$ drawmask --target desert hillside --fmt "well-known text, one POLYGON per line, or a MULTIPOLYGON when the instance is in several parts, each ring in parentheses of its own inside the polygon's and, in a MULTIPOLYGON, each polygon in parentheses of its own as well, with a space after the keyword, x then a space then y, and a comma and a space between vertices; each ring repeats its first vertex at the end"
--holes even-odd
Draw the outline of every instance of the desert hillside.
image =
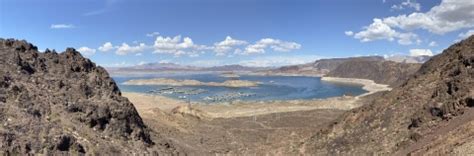
POLYGON ((394 86, 400 85, 404 82, 418 70, 421 66, 421 64, 415 63, 400 63, 391 61, 379 60, 367 60, 353 59, 345 62, 341 64, 324 76, 332 77, 353 78, 374 80, 376 83, 387 84, 394 86))
POLYGON ((105 154, 144 154, 168 152, 171 151, 152 141, 151 132, 145 125, 132 104, 126 98, 122 97, 120 91, 115 83, 103 68, 97 66, 88 59, 82 57, 80 53, 71 48, 61 53, 47 50, 43 53, 38 52, 38 48, 28 42, 9 39, 0 39, 0 120, 2 124, 0 128, 0 150, 6 154, 33 153, 56 154, 62 153, 105 154))
POLYGON ((280 67, 276 69, 264 70, 258 71, 258 73, 272 75, 295 75, 318 76, 322 76, 337 68, 340 65, 348 61, 354 60, 363 61, 383 61, 384 59, 383 57, 375 56, 367 56, 365 57, 357 57, 341 58, 321 59, 310 63, 298 65, 293 65, 280 67))
POLYGON ((474 83, 473 79, 474 75, 474 36, 471 37, 450 47, 424 64, 416 74, 405 83, 380 97, 368 104, 346 113, 328 128, 320 131, 303 145, 301 152, 308 154, 329 155, 362 155, 371 154, 380 155, 397 153, 403 155, 410 154, 467 154, 472 148, 474 132, 474 83))

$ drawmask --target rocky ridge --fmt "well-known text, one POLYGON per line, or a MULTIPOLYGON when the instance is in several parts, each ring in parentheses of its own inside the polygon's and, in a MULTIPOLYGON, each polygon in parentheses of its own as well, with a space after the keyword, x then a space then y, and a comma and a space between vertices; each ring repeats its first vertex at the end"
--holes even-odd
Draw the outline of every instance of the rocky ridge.
POLYGON ((25 41, 9 39, 0 39, 0 149, 4 154, 39 153, 47 154, 64 153, 76 153, 91 154, 95 153, 108 154, 133 154, 155 152, 165 152, 166 148, 157 148, 150 136, 150 131, 143 122, 132 104, 121 93, 116 84, 103 68, 99 67, 72 48, 68 48, 65 52, 57 53, 48 49, 43 53, 38 52, 37 47, 25 41))
POLYGON ((397 86, 401 84, 407 80, 411 76, 421 67, 421 64, 415 63, 400 63, 391 61, 379 60, 369 60, 353 59, 345 62, 336 67, 335 69, 330 71, 326 76, 331 77, 351 78, 364 79, 368 79, 373 80, 377 83, 386 84, 393 86, 397 86))
POLYGON ((270 75, 296 75, 317 76, 322 76, 327 74, 331 71, 335 69, 340 65, 348 61, 354 60, 358 60, 363 61, 361 60, 370 61, 384 61, 384 57, 374 56, 369 56, 365 57, 359 57, 341 58, 321 59, 311 63, 296 65, 285 66, 275 69, 266 70, 258 71, 258 73, 270 75))
POLYGON ((413 77, 398 87, 367 104, 344 114, 341 118, 337 120, 328 128, 320 131, 304 143, 300 151, 301 153, 321 155, 376 155, 397 154, 401 155, 412 154, 460 154, 459 151, 470 151, 462 148, 466 144, 472 144, 474 140, 474 87, 474 36, 471 37, 448 48, 443 53, 433 57, 420 68, 413 77))

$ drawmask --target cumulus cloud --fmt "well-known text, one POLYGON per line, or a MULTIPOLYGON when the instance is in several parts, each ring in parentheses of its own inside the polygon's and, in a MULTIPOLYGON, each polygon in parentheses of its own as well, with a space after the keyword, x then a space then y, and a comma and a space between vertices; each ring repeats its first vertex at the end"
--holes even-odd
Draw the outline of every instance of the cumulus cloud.
POLYGON ((258 57, 248 60, 244 60, 239 62, 240 65, 255 67, 271 67, 278 66, 291 65, 302 64, 315 61, 316 60, 321 58, 320 56, 312 55, 294 55, 292 56, 272 56, 258 57))
POLYGON ((100 51, 105 52, 115 49, 115 48, 112 44, 111 42, 107 42, 105 43, 97 49, 100 51))
MULTIPOLYGON (((366 27, 362 31, 355 33, 354 38, 359 39, 363 42, 367 42, 377 40, 387 40, 391 41, 398 39, 399 44, 410 44, 416 41, 420 42, 417 36, 411 32, 417 29, 425 30, 429 32, 442 35, 446 33, 468 28, 474 27, 474 0, 442 0, 440 4, 432 8, 426 12, 416 12, 409 14, 404 14, 396 16, 392 16, 381 19, 379 18, 375 18, 372 24, 366 27), (407 32, 400 32, 405 31, 407 32)), ((404 6, 410 6, 406 2, 404 6)))
POLYGON ((433 41, 432 40, 429 44, 430 47, 433 47, 438 46, 437 42, 433 41))
POLYGON ((421 10, 421 6, 419 2, 418 4, 416 1, 407 0, 398 5, 394 5, 390 8, 393 10, 402 10, 406 8, 412 8, 416 10, 416 11, 420 11, 421 10))
POLYGON ((461 40, 466 39, 467 38, 473 35, 474 35, 474 29, 470 30, 466 31, 468 32, 462 33, 461 32, 458 36, 460 41, 461 40))
POLYGON ((214 53, 215 51, 217 56, 222 56, 224 55, 231 50, 236 46, 239 46, 249 44, 246 41, 234 39, 229 36, 227 36, 224 40, 220 42, 214 43, 214 53))
POLYGON ((388 17, 383 19, 383 22, 391 27, 399 28, 404 30, 423 29, 436 34, 442 34, 466 28, 474 27, 474 1, 470 0, 442 0, 441 4, 435 6, 425 13, 419 13, 417 12, 406 15, 407 14, 396 16, 388 17))
POLYGON ((345 35, 350 36, 354 35, 354 32, 352 31, 345 31, 345 33, 344 31, 345 35))
POLYGON ((275 51, 282 52, 288 52, 294 50, 300 49, 301 45, 295 42, 291 42, 283 41, 276 39, 269 38, 265 38, 258 41, 254 44, 248 45, 245 49, 245 50, 238 52, 235 53, 238 54, 245 55, 252 54, 265 53, 265 49, 269 48, 275 51))
POLYGON ((144 65, 148 63, 149 62, 144 61, 140 61, 137 65, 144 65))
POLYGON ((409 45, 413 43, 414 41, 412 40, 418 40, 418 36, 415 34, 410 32, 406 33, 401 33, 396 31, 389 26, 380 19, 375 18, 372 24, 367 27, 362 31, 355 34, 354 33, 354 38, 358 39, 362 42, 368 42, 378 40, 385 40, 392 41, 396 39, 397 39, 399 44, 405 45, 409 45))
POLYGON ((82 54, 88 56, 94 55, 96 51, 96 49, 94 49, 87 47, 81 47, 76 51, 78 51, 82 54))
POLYGON ((411 49, 410 52, 410 56, 433 56, 433 52, 429 49, 411 49))
POLYGON ((120 45, 115 45, 110 42, 106 42, 97 48, 100 51, 105 52, 115 50, 116 55, 126 55, 132 53, 137 56, 141 56, 145 50, 150 50, 157 54, 170 54, 176 57, 184 56, 193 57, 198 57, 208 52, 214 52, 218 56, 223 56, 232 57, 236 54, 245 55, 259 53, 263 53, 269 49, 280 52, 287 52, 301 48, 301 45, 295 42, 291 42, 268 38, 264 38, 250 45, 247 41, 235 39, 229 36, 227 36, 223 41, 216 42, 212 45, 205 45, 195 44, 190 37, 182 37, 179 35, 172 37, 162 36, 158 35, 152 44, 140 43, 137 41, 130 45, 127 43, 123 43, 120 45))
POLYGON ((133 64, 123 61, 121 62, 115 63, 105 64, 101 64, 101 66, 106 67, 124 67, 133 66, 137 64, 133 64))
POLYGON ((150 32, 152 33, 147 33, 146 36, 148 37, 152 37, 160 35, 160 33, 158 32, 150 32))
POLYGON ((131 46, 126 43, 122 43, 122 45, 117 47, 116 54, 119 55, 126 55, 132 53, 138 53, 143 51, 147 49, 147 46, 143 43, 141 43, 135 46, 131 46))
POLYGON ((205 50, 209 50, 213 48, 203 45, 194 44, 194 43, 191 38, 187 37, 182 38, 179 34, 178 36, 172 37, 168 37, 158 36, 155 41, 153 47, 154 49, 154 53, 157 53, 172 54, 176 56, 188 55, 191 56, 197 56, 205 50))
POLYGON ((52 29, 68 29, 76 27, 75 26, 71 24, 53 24, 49 27, 52 29))

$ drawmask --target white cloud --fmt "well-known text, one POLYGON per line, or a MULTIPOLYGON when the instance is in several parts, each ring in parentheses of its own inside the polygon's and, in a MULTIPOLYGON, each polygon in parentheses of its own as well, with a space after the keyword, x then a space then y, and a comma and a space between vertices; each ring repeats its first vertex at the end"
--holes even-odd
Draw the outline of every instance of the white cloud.
POLYGON ((283 41, 276 39, 268 38, 264 38, 254 43, 256 44, 248 45, 244 50, 239 53, 235 53, 238 54, 245 55, 252 54, 265 53, 265 49, 269 48, 275 51, 282 52, 287 52, 301 48, 301 45, 295 42, 291 42, 283 41))
POLYGON ((410 32, 408 33, 398 33, 398 35, 396 37, 400 38, 398 39, 398 43, 402 45, 409 45, 413 44, 413 41, 411 40, 415 40, 418 45, 419 43, 420 45, 421 41, 416 34, 410 32))
POLYGON ((137 65, 143 65, 149 63, 145 61, 140 61, 137 65))
POLYGON ((112 44, 111 42, 107 42, 105 43, 97 49, 100 51, 105 52, 115 49, 115 48, 112 44))
MULTIPOLYGON (((419 44, 421 41, 412 31, 419 29, 425 30, 433 33, 442 35, 443 34, 467 28, 474 28, 474 0, 442 0, 440 4, 432 8, 426 12, 416 12, 409 14, 404 14, 396 16, 392 16, 381 19, 377 18, 374 18, 373 23, 366 27, 362 31, 355 33, 354 38, 359 39, 363 42, 367 42, 377 40, 387 40, 391 41, 398 39, 399 44, 410 44, 415 43, 411 40, 416 40, 419 44), (401 32, 402 30, 407 32, 401 32)), ((411 6, 415 8, 419 7, 410 1, 405 1, 402 6, 411 6)))
POLYGON ((124 43, 123 42, 121 46, 117 47, 116 54, 119 55, 126 55, 130 53, 136 53, 141 52, 147 49, 147 46, 143 43, 138 44, 140 45, 134 46, 129 46, 128 44, 124 43))
POLYGON ((157 53, 172 54, 178 57, 182 55, 196 56, 196 55, 204 50, 209 50, 213 48, 204 45, 200 45, 194 44, 194 43, 191 38, 187 37, 184 37, 182 41, 180 35, 177 36, 173 37, 174 38, 168 37, 158 36, 155 41, 153 47, 154 49, 154 53, 157 53))
POLYGON ((150 32, 152 33, 147 33, 146 36, 148 37, 152 37, 160 35, 160 33, 158 32, 150 32))
POLYGON ((53 24, 49 27, 52 29, 65 29, 74 28, 75 26, 71 24, 53 24))
POLYGON ((239 46, 249 44, 246 41, 234 39, 229 36, 227 36, 224 40, 220 42, 214 43, 214 53, 215 51, 217 56, 221 56, 225 55, 228 51, 232 50, 235 46, 239 46))
POLYGON ((354 35, 354 32, 352 31, 345 31, 345 33, 344 31, 345 35, 350 36, 354 35))
POLYGON ((405 30, 423 29, 436 34, 442 34, 466 28, 474 27, 474 1, 470 0, 442 0, 441 4, 430 9, 428 12, 424 13, 415 12, 408 15, 405 14, 397 16, 388 17, 383 19, 383 22, 393 28, 399 28, 405 30))
POLYGON ((105 64, 101 64, 101 66, 106 67, 121 67, 134 66, 135 64, 128 63, 128 62, 123 61, 118 63, 105 64))
POLYGON ((354 35, 354 38, 361 40, 361 42, 368 42, 378 40, 385 40, 392 41, 396 39, 398 39, 398 43, 404 45, 409 45, 413 43, 412 39, 413 40, 418 40, 418 36, 415 34, 410 32, 406 33, 401 33, 394 30, 380 19, 375 18, 373 23, 367 27, 363 31, 359 32, 354 35))
POLYGON ((81 47, 76 51, 78 51, 82 54, 88 56, 94 55, 96 51, 96 49, 94 49, 87 47, 81 47))
POLYGON ((316 60, 321 58, 320 56, 312 55, 294 55, 292 56, 273 56, 257 57, 253 59, 240 61, 239 63, 240 65, 256 67, 271 67, 278 66, 291 65, 302 64, 315 61, 316 60))
POLYGON ((411 49, 410 52, 410 56, 433 56, 433 52, 429 49, 411 49))
POLYGON ((419 2, 418 4, 416 1, 407 0, 398 5, 394 5, 390 8, 393 10, 402 10, 406 8, 412 8, 416 10, 416 11, 420 11, 421 10, 421 6, 419 2))
POLYGON ((438 46, 437 42, 433 41, 432 40, 429 44, 430 47, 433 47, 438 46))
POLYGON ((466 31, 468 32, 462 33, 461 33, 458 35, 459 39, 458 38, 459 41, 467 38, 473 35, 474 35, 474 29, 470 30, 466 31))
POLYGON ((140 53, 136 53, 135 56, 142 56, 144 54, 140 53))

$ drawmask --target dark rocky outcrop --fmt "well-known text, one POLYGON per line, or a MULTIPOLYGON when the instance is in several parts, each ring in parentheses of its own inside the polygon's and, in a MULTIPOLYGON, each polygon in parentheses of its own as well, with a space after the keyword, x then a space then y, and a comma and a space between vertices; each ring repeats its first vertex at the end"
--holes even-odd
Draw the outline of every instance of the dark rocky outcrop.
POLYGON ((374 56, 368 56, 364 57, 357 57, 341 58, 321 59, 314 62, 305 64, 297 65, 284 66, 276 69, 267 70, 259 71, 259 73, 276 74, 293 74, 300 75, 321 76, 327 74, 331 71, 335 69, 340 65, 348 61, 356 60, 359 61, 384 61, 384 57, 374 56))
POLYGON ((415 63, 400 63, 391 61, 379 60, 369 60, 353 59, 345 62, 341 64, 324 76, 333 77, 354 78, 374 80, 376 83, 387 84, 393 86, 397 86, 401 84, 407 80, 411 76, 421 67, 421 64, 415 63))
POLYGON ((97 153, 106 154, 121 153, 125 154, 146 153, 154 144, 150 137, 150 133, 132 104, 126 98, 122 97, 118 87, 103 68, 97 66, 88 59, 82 57, 80 53, 71 48, 62 53, 47 50, 43 53, 38 52, 37 47, 25 41, 0 39, 0 151, 11 154, 40 153, 81 153, 92 154, 97 153))
POLYGON ((443 53, 433 57, 423 65, 414 76, 400 86, 376 99, 372 102, 361 107, 346 113, 328 128, 320 131, 304 144, 301 151, 308 153, 320 155, 355 155, 420 154, 449 155, 454 149, 474 142, 474 110, 473 106, 474 92, 474 36, 471 37, 446 49, 443 53))

